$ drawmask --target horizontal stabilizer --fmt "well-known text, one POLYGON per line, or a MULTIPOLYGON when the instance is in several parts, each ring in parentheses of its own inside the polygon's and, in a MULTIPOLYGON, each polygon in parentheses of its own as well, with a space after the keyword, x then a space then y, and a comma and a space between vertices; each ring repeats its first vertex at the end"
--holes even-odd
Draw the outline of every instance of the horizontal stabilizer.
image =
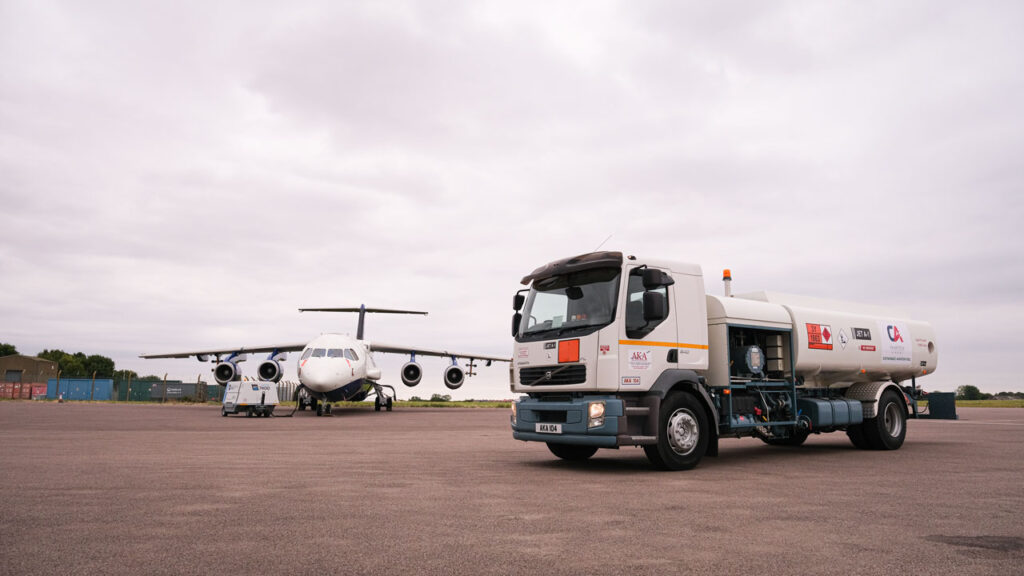
POLYGON ((363 305, 357 308, 353 307, 339 308, 299 308, 300 312, 310 311, 317 312, 351 312, 358 313, 359 317, 357 331, 357 339, 362 340, 364 336, 364 331, 365 313, 372 313, 405 314, 427 315, 428 312, 391 309, 373 308, 368 308, 363 305))
POLYGON ((351 307, 347 308, 300 308, 299 311, 304 312, 308 311, 315 312, 352 312, 357 313, 363 311, 373 313, 409 314, 427 315, 428 312, 391 309, 373 308, 354 308, 351 307))

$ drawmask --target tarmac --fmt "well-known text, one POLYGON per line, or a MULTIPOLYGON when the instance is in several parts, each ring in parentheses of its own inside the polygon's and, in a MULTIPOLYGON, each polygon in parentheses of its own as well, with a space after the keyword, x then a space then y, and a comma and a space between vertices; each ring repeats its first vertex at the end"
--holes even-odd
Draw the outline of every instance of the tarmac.
POLYGON ((92 404, 0 401, 0 574, 595 574, 1020 574, 1024 567, 1024 409, 959 409, 960 421, 911 420, 905 445, 895 452, 857 451, 842 433, 812 436, 803 447, 771 447, 753 439, 722 439, 720 455, 687 472, 655 472, 639 448, 600 451, 590 462, 570 463, 556 459, 543 445, 512 440, 506 409, 397 409, 390 413, 359 409, 336 410, 330 418, 299 411, 293 418, 220 417, 219 407, 92 404))

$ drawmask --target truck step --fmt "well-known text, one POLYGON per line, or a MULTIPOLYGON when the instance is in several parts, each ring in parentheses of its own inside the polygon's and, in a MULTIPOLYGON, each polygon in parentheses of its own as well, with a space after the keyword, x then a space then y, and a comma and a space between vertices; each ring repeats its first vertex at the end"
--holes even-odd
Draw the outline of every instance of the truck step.
POLYGON ((657 444, 657 436, 619 436, 620 444, 646 445, 657 444))
POLYGON ((650 415, 650 408, 646 406, 636 407, 630 407, 626 406, 624 412, 626 416, 633 416, 650 415))

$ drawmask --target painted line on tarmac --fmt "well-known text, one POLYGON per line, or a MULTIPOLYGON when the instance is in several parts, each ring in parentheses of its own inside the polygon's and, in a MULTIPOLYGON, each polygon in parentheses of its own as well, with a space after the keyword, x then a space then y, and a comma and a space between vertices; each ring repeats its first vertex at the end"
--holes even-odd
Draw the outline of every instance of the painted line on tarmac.
POLYGON ((949 420, 945 423, 956 424, 965 424, 986 425, 1009 426, 1024 426, 1024 422, 995 421, 980 421, 958 420, 949 420))

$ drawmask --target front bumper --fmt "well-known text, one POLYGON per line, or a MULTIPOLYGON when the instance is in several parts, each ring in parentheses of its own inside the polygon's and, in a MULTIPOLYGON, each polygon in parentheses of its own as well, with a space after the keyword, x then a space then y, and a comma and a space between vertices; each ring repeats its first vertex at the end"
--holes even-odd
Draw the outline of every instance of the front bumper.
POLYGON ((621 420, 624 414, 623 400, 611 396, 603 395, 587 395, 570 399, 553 401, 528 397, 524 397, 516 402, 517 418, 512 424, 513 436, 516 440, 604 447, 617 447, 621 420), (588 428, 588 415, 589 403, 602 400, 606 405, 602 425, 588 428), (562 432, 558 434, 537 432, 537 423, 560 424, 562 432))

